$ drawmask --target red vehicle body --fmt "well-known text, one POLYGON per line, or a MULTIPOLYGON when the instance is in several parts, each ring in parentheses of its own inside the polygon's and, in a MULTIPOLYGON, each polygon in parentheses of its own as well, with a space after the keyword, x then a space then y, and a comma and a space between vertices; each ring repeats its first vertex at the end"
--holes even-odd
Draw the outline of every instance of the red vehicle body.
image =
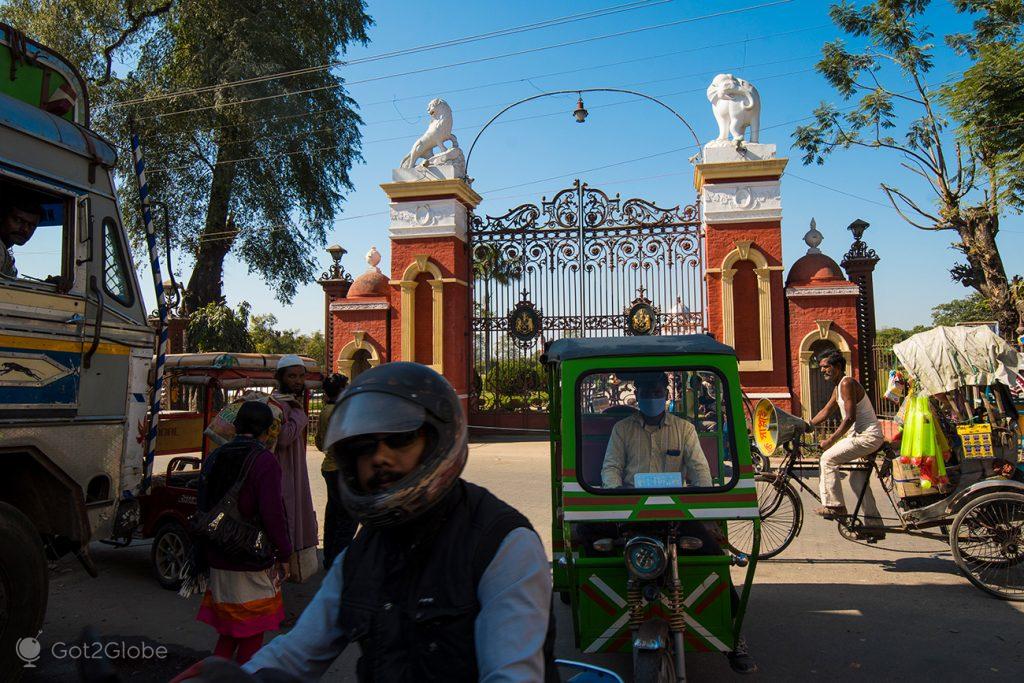
MULTIPOLYGON (((196 510, 198 480, 203 460, 217 445, 204 433, 223 406, 248 391, 271 392, 277 385, 274 375, 279 356, 259 354, 228 354, 209 353, 168 355, 165 368, 166 404, 173 408, 160 413, 156 451, 157 456, 175 455, 159 471, 155 465, 152 483, 147 493, 139 497, 141 518, 136 538, 153 539, 151 557, 154 573, 161 586, 174 590, 179 589, 181 569, 191 550, 187 521, 196 510), (186 409, 174 410, 175 406, 192 406, 192 410, 186 409)), ((323 377, 314 360, 304 358, 307 370, 306 390, 303 397, 304 407, 308 413, 311 390, 319 388, 323 377)))

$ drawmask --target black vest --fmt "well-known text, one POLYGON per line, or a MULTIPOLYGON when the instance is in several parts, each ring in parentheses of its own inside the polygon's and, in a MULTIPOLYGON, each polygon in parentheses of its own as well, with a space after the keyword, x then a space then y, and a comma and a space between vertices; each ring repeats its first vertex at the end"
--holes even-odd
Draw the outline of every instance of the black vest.
MULTIPOLYGON (((342 570, 343 578, 339 624, 349 642, 358 641, 363 652, 356 668, 360 682, 451 681, 476 681, 478 677, 474 636, 475 619, 481 608, 476 596, 478 582, 507 534, 518 527, 533 528, 524 516, 481 487, 459 480, 451 493, 423 518, 401 528, 382 530, 362 528, 346 551, 342 570)), ((545 646, 546 678, 558 681, 553 663, 554 620, 551 614, 545 646)))

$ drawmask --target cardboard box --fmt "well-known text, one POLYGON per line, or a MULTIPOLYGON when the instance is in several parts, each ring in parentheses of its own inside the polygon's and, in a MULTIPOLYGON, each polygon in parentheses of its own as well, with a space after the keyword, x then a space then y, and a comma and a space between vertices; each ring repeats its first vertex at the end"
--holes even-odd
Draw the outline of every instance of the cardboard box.
POLYGON ((932 489, 924 490, 920 485, 921 470, 919 466, 902 462, 898 458, 893 460, 893 469, 894 489, 897 496, 901 498, 906 498, 927 495, 935 491, 932 489))

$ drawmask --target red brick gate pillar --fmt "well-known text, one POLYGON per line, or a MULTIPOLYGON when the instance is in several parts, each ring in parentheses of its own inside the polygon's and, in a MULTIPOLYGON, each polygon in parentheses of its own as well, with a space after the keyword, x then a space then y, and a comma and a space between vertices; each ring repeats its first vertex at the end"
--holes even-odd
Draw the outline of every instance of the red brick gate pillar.
POLYGON ((789 387, 783 289, 781 223, 782 213, 780 180, 788 159, 776 157, 776 145, 754 143, 712 142, 704 147, 702 162, 696 165, 694 183, 701 196, 705 234, 706 275, 708 299, 708 328, 715 338, 736 348, 742 385, 752 399, 768 398, 784 409, 790 410, 792 397, 789 387))
POLYGON ((446 377, 456 390, 468 412, 468 366, 470 335, 470 317, 469 284, 471 276, 467 243, 468 214, 482 199, 464 179, 455 177, 432 179, 402 180, 406 176, 426 175, 421 169, 395 170, 396 181, 381 186, 390 200, 391 278, 391 301, 396 313, 392 320, 393 360, 414 361, 429 365, 446 377))

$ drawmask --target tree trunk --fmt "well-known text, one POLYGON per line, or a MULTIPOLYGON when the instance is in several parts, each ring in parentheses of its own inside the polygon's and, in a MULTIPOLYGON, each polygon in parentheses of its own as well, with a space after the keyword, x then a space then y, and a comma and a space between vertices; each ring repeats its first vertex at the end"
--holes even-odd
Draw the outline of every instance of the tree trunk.
POLYGON ((235 237, 234 224, 229 219, 229 207, 237 165, 225 162, 225 149, 229 136, 225 136, 220 142, 214 167, 205 224, 197 245, 195 265, 187 287, 185 301, 187 312, 195 311, 210 303, 222 301, 223 271, 224 259, 231 249, 235 237))
POLYGON ((1011 288, 995 239, 999 228, 998 215, 983 207, 970 207, 962 211, 963 222, 959 228, 963 248, 973 275, 971 285, 988 299, 1000 329, 1000 335, 1009 341, 1013 341, 1024 316, 1024 303, 1018 300, 1011 288))

